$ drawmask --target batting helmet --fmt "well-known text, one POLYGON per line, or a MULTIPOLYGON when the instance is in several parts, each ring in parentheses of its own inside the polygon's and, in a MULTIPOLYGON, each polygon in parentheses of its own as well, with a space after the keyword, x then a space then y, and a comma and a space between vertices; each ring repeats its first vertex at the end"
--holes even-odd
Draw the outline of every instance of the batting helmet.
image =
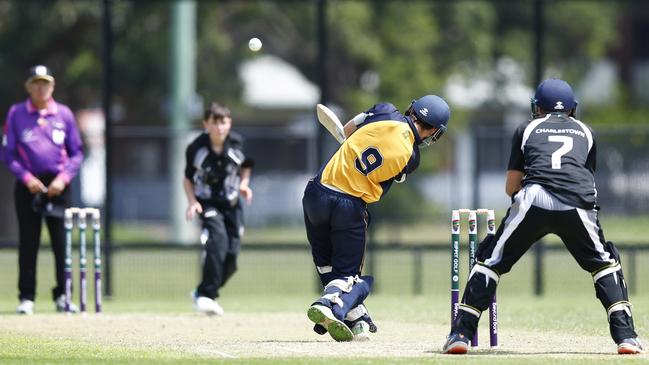
POLYGON ((535 113, 537 106, 547 112, 561 112, 572 113, 578 104, 577 100, 574 97, 573 90, 567 82, 559 79, 547 79, 540 84, 537 89, 534 97, 531 101, 532 112, 535 113))
POLYGON ((426 138, 422 144, 427 146, 436 141, 445 133, 450 116, 451 113, 448 105, 441 97, 434 95, 427 95, 412 101, 408 109, 407 115, 413 114, 417 120, 429 127, 438 129, 432 136, 426 138))

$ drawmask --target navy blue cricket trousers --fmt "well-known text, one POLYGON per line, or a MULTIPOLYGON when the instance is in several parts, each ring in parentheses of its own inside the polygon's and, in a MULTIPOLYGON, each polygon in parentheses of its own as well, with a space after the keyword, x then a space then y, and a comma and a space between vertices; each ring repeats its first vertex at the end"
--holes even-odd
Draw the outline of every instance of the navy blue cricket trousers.
POLYGON ((349 276, 360 275, 364 259, 368 222, 367 204, 361 199, 329 189, 321 184, 314 178, 307 183, 302 201, 307 237, 311 246, 312 255, 323 286, 335 279, 342 279, 349 276))

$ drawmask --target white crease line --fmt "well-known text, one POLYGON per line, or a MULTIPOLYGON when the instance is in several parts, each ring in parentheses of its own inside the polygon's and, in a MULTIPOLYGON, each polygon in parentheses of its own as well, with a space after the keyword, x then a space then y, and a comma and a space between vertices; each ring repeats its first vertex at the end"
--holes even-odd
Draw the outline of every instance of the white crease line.
POLYGON ((236 356, 226 353, 215 350, 201 349, 197 349, 197 352, 207 354, 214 354, 218 355, 222 357, 229 358, 237 358, 236 356))
POLYGON ((215 351, 213 352, 223 357, 230 358, 237 358, 236 356, 232 355, 222 352, 218 351, 217 351, 215 351))
POLYGON ((304 353, 308 351, 305 351, 292 348, 286 347, 277 346, 276 348, 282 350, 289 351, 287 352, 300 353, 304 353))

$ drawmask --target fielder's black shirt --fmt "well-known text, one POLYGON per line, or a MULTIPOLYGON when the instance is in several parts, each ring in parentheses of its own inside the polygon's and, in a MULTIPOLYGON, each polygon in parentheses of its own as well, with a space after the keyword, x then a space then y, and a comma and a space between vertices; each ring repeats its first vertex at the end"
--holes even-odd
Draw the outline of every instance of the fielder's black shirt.
POLYGON ((191 142, 186 150, 186 157, 185 176, 193 183, 195 196, 202 203, 222 207, 233 206, 237 204, 239 197, 240 173, 241 167, 252 167, 253 162, 244 155, 243 144, 243 138, 238 134, 231 131, 225 141, 221 154, 215 153, 211 147, 211 142, 207 133, 203 133, 191 142))
POLYGON ((596 167, 596 150, 595 135, 591 128, 584 123, 563 113, 552 113, 524 123, 517 128, 513 136, 512 147, 508 169, 524 171, 523 186, 530 184, 539 184, 554 195, 564 203, 578 208, 591 209, 595 207, 597 194, 595 185, 594 174, 596 167))

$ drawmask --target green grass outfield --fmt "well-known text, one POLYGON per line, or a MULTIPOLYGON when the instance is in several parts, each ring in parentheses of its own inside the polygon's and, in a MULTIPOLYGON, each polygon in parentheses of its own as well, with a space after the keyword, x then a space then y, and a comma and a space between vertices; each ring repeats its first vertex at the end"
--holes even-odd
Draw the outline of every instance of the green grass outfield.
MULTIPOLYGON (((54 313, 50 297, 53 269, 49 250, 41 250, 38 280, 37 314, 29 317, 15 315, 16 297, 16 253, 12 250, 0 251, 0 358, 0 364, 330 364, 582 364, 649 363, 649 355, 626 357, 615 355, 615 347, 609 337, 606 315, 595 296, 591 276, 582 271, 569 255, 558 253, 547 254, 545 267, 546 295, 539 298, 532 295, 532 257, 526 257, 502 280, 499 290, 500 348, 491 351, 484 347, 464 358, 438 354, 449 326, 449 256, 442 253, 426 253, 423 258, 423 295, 412 295, 411 253, 386 252, 377 255, 376 272, 378 291, 366 303, 380 329, 368 343, 335 343, 330 338, 314 334, 304 311, 316 296, 315 279, 308 251, 284 252, 246 252, 244 246, 239 271, 224 290, 220 302, 227 311, 224 317, 205 317, 192 312, 188 294, 198 280, 199 254, 188 251, 122 251, 115 255, 114 278, 115 296, 104 302, 104 313, 68 316, 54 313)), ((637 329, 642 337, 649 329, 649 265, 638 265, 636 294, 631 297, 637 329)), ((482 347, 489 341, 484 322, 481 337, 482 347)), ((648 254, 638 256, 638 263, 648 262, 648 254)))

